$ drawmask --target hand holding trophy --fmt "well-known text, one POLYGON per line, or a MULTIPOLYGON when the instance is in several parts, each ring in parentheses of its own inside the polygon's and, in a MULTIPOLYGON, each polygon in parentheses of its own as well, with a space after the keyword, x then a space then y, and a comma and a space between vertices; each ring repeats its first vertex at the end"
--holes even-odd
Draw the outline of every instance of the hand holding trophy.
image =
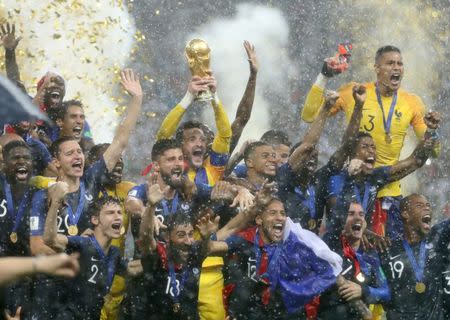
MULTIPOLYGON (((201 39, 196 38, 189 41, 186 46, 185 51, 185 55, 187 59, 190 71, 193 77, 208 78, 211 76, 210 65, 210 49, 206 41, 201 39)), ((207 90, 200 91, 196 98, 197 101, 209 101, 214 99, 213 94, 210 89, 205 89, 207 90)))

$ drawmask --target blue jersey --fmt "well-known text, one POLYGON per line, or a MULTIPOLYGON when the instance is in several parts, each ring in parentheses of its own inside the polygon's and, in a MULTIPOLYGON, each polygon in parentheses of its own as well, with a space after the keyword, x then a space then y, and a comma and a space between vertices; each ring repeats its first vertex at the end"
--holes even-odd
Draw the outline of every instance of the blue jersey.
MULTIPOLYGON (((363 251, 361 248, 355 252, 356 261, 359 265, 362 276, 357 276, 356 271, 356 262, 350 257, 344 255, 343 244, 340 238, 332 236, 328 232, 324 237, 324 241, 329 245, 330 249, 339 254, 343 259, 342 270, 342 274, 346 279, 351 281, 360 285, 362 289, 362 300, 367 304, 372 304, 386 302, 390 300, 390 292, 386 277, 383 271, 377 251, 363 251)), ((326 292, 321 295, 321 301, 319 309, 319 318, 324 320, 333 319, 360 319, 354 310, 339 296, 336 285, 326 292)))
POLYGON ((324 209, 327 182, 335 172, 330 163, 316 171, 312 180, 306 189, 299 188, 299 183, 302 177, 298 177, 287 162, 281 166, 277 171, 276 180, 278 187, 278 195, 284 204, 287 216, 291 218, 294 222, 298 222, 302 227, 317 233, 323 217, 324 209))
POLYGON ((94 236, 88 237, 74 236, 68 238, 68 242, 67 249, 68 253, 75 252, 80 252, 80 271, 78 276, 74 279, 71 282, 67 308, 73 311, 73 315, 75 319, 90 319, 95 320, 99 319, 101 309, 104 303, 104 296, 109 292, 115 274, 125 275, 126 269, 126 262, 121 259, 120 250, 112 245, 107 254, 105 254, 94 236))
MULTIPOLYGON (((67 235, 69 226, 73 224, 77 226, 78 234, 91 227, 90 218, 87 213, 89 208, 102 189, 102 184, 108 172, 103 157, 90 167, 86 171, 80 182, 80 188, 76 191, 66 195, 67 205, 60 210, 57 219, 57 232, 67 235), (81 211, 78 222, 74 217, 79 207, 81 211), (69 216, 68 205, 72 208, 73 215, 69 216)), ((45 221, 48 210, 48 190, 40 190, 33 195, 30 219, 30 231, 32 236, 42 236, 44 232, 45 221)))
MULTIPOLYGON (((409 258, 402 239, 396 239, 387 251, 380 254, 382 267, 387 278, 391 291, 391 301, 384 306, 388 320, 394 319, 399 320, 416 320, 420 319, 439 320, 446 319, 443 314, 443 288, 445 288, 442 275, 447 269, 447 262, 448 246, 450 242, 450 220, 448 219, 434 226, 433 226, 429 234, 423 238, 425 254, 425 262, 424 266, 423 279, 417 279, 412 263, 409 258), (425 284, 425 291, 421 293, 416 291, 416 285, 419 281, 425 284)), ((411 251, 418 264, 421 244, 410 244, 411 251)))
POLYGON ((364 181, 360 182, 355 180, 355 177, 349 175, 347 171, 343 170, 337 175, 331 177, 328 187, 328 199, 335 197, 336 199, 336 204, 334 208, 332 208, 332 214, 328 228, 330 230, 334 230, 344 226, 349 206, 351 202, 356 202, 361 204, 364 210, 366 215, 365 217, 367 222, 370 223, 375 206, 378 190, 382 187, 390 182, 390 166, 385 166, 374 169, 371 174, 365 176, 364 181))
POLYGON ((34 138, 30 134, 25 137, 26 144, 27 143, 31 150, 32 159, 33 163, 33 175, 43 175, 44 171, 52 161, 52 158, 45 144, 39 140, 34 138))
POLYGON ((32 197, 35 190, 27 186, 23 195, 20 199, 13 193, 11 185, 7 181, 5 175, 0 175, 0 256, 30 256, 29 241, 29 217, 32 197), (16 234, 17 241, 13 241, 14 239, 12 233, 16 234))
POLYGON ((242 178, 247 178, 247 172, 248 170, 245 164, 239 164, 233 169, 233 173, 237 176, 235 177, 242 178))

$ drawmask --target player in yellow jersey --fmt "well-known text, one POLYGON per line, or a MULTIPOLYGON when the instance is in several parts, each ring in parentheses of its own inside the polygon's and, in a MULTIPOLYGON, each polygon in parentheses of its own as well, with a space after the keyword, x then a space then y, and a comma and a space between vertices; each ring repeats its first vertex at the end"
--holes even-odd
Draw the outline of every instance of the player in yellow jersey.
MULTIPOLYGON (((394 164, 398 161, 408 127, 412 127, 417 137, 421 138, 425 133, 427 129, 423 119, 425 111, 425 106, 420 97, 404 90, 400 87, 404 71, 404 67, 400 50, 393 46, 384 46, 377 50, 374 67, 376 78, 375 82, 364 84, 367 89, 367 98, 364 106, 360 129, 370 133, 374 140, 377 147, 376 167, 394 164)), ((384 234, 384 227, 387 221, 388 231, 396 234, 401 228, 401 222, 398 212, 398 207, 401 196, 400 182, 396 181, 379 190, 374 217, 379 220, 374 223, 376 232, 384 234)), ((329 62, 334 58, 330 58, 325 60, 323 69, 308 94, 301 115, 302 119, 307 122, 313 121, 317 115, 323 102, 323 93, 328 79, 339 72, 334 64, 329 62)), ((340 96, 330 113, 335 114, 340 111, 344 112, 348 122, 353 111, 354 103, 352 96, 353 82, 341 87, 338 91, 340 96)), ((428 134, 435 134, 433 131, 428 134)))
MULTIPOLYGON (((135 183, 128 181, 122 181, 122 176, 124 164, 123 160, 121 157, 107 177, 106 181, 103 183, 101 193, 98 197, 110 196, 119 200, 122 210, 123 221, 120 238, 116 239, 113 239, 112 244, 120 249, 122 257, 124 255, 126 232, 128 230, 129 222, 129 218, 124 207, 124 202, 130 189, 135 186, 135 183)), ((109 293, 105 298, 105 303, 101 311, 101 320, 115 320, 119 318, 120 305, 123 300, 123 296, 125 291, 125 280, 122 276, 116 275, 113 280, 113 283, 109 293)), ((94 145, 90 150, 87 162, 87 166, 98 161, 110 144, 108 143, 94 145)))
MULTIPOLYGON (((367 96, 363 111, 360 130, 369 132, 373 138, 377 148, 376 167, 395 164, 399 159, 400 154, 408 128, 412 127, 417 137, 421 138, 427 130, 423 117, 425 112, 425 106, 421 98, 400 88, 404 72, 404 67, 401 52, 397 47, 388 45, 378 49, 375 56, 374 70, 376 75, 376 82, 364 84, 367 90, 367 96)), ((373 230, 379 234, 388 234, 394 237, 402 233, 402 223, 399 211, 401 196, 400 182, 396 181, 387 185, 379 191, 372 222, 373 230)), ((335 58, 329 58, 324 61, 322 70, 308 94, 300 117, 307 122, 312 122, 317 116, 324 99, 323 95, 328 79, 346 69, 339 65, 335 58)), ((338 91, 340 96, 332 110, 332 114, 343 111, 348 122, 353 112, 354 104, 352 97, 353 82, 341 87, 338 91)), ((375 306, 374 319, 379 319, 382 312, 380 306, 375 306)), ((437 133, 431 131, 426 134, 433 135, 437 133)))
MULTIPOLYGON (((216 91, 217 81, 211 76, 206 78, 192 77, 185 96, 166 117, 157 134, 157 140, 170 138, 176 132, 176 140, 182 143, 182 148, 189 180, 212 186, 223 177, 224 170, 229 157, 230 142, 232 133, 230 122, 216 91), (178 125, 188 106, 191 105, 198 93, 209 88, 215 97, 211 102, 215 116, 217 131, 210 150, 207 155, 207 141, 205 125, 197 121, 188 121, 184 123, 177 129, 178 125)), ((223 280, 221 269, 223 265, 223 259, 219 257, 209 257, 202 263, 202 270, 200 279, 199 300, 198 306, 201 319, 214 320, 223 320, 225 316, 222 298, 223 280)))

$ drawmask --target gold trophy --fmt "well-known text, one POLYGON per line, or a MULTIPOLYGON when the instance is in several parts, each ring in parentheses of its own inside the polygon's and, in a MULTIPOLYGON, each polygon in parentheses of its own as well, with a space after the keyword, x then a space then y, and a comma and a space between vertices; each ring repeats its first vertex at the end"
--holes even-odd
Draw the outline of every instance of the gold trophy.
MULTIPOLYGON (((197 76, 202 78, 210 76, 210 49, 206 41, 201 39, 191 39, 187 44, 185 49, 185 53, 192 76, 197 76)), ((208 101, 213 100, 213 94, 209 89, 204 91, 199 92, 196 98, 197 101, 208 101)))

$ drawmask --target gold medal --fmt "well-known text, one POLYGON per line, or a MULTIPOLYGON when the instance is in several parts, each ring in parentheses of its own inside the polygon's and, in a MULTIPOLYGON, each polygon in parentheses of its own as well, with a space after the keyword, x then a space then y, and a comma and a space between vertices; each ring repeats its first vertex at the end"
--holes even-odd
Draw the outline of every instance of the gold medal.
POLYGON ((10 235, 10 240, 12 243, 16 243, 18 240, 18 236, 16 232, 12 232, 10 235))
POLYGON ((392 140, 391 136, 387 133, 385 135, 385 140, 387 144, 389 144, 393 141, 392 140))
POLYGON ((68 228, 68 233, 70 236, 74 236, 78 235, 78 229, 76 225, 70 225, 68 228))
POLYGON ((361 283, 362 283, 365 281, 365 277, 364 276, 361 272, 356 275, 356 279, 361 283))
POLYGON ((120 235, 124 235, 126 230, 125 231, 125 227, 123 226, 121 226, 120 233, 120 235))
POLYGON ((417 282, 415 286, 415 291, 418 293, 424 293, 426 289, 426 285, 422 282, 417 282))
POLYGON ((181 308, 181 307, 180 303, 177 303, 173 304, 173 312, 175 313, 179 313, 181 308))
POLYGON ((308 222, 308 226, 309 230, 314 230, 316 228, 317 224, 317 223, 315 219, 310 219, 308 222))

